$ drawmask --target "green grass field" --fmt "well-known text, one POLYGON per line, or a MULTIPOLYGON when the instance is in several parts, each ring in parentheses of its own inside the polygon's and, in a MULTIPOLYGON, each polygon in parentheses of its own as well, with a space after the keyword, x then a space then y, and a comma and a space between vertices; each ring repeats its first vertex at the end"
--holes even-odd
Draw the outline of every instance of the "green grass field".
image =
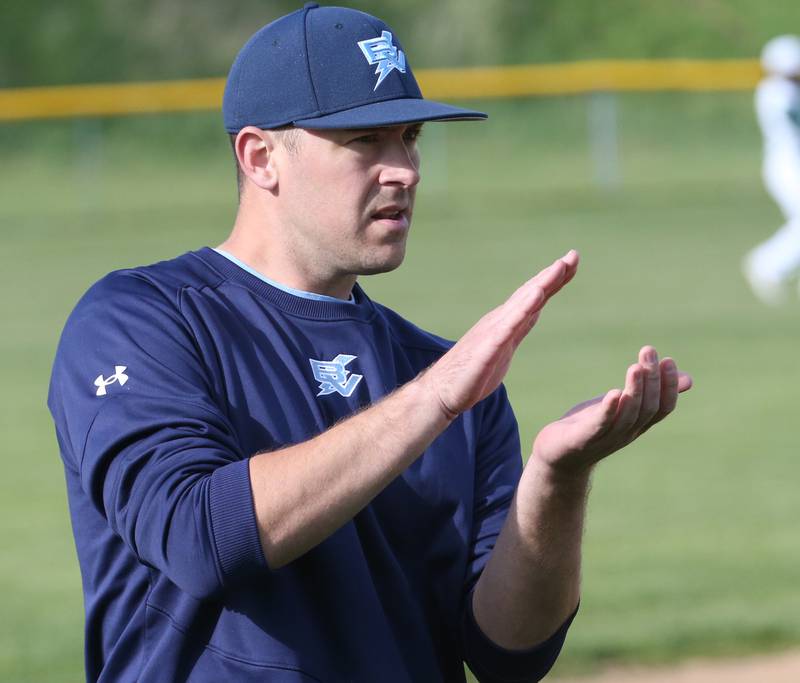
MULTIPOLYGON (((694 655, 730 655, 800 645, 797 522, 800 517, 794 423, 799 404, 797 342, 800 337, 800 300, 782 310, 765 309, 752 298, 738 271, 742 254, 782 222, 759 180, 760 144, 748 94, 736 95, 629 95, 617 100, 621 183, 610 190, 596 185, 587 129, 587 102, 584 98, 482 104, 493 116, 485 124, 430 125, 423 137, 423 180, 407 262, 398 272, 363 281, 370 295, 438 334, 455 337, 526 278, 569 248, 580 249, 583 261, 576 280, 552 302, 516 359, 507 381, 526 445, 540 427, 577 402, 618 385, 641 344, 652 343, 694 374, 696 385, 669 421, 597 469, 586 534, 584 600, 557 671, 591 670, 611 662, 669 662, 694 655)), ((181 118, 9 126, 0 131, 15 153, 0 166, 0 219, 3 231, 0 312, 4 323, 0 343, 0 414, 5 470, 0 486, 0 589, 5 598, 0 633, 0 681, 65 683, 82 679, 82 602, 59 457, 45 402, 50 361, 65 317, 87 286, 111 269, 149 262, 224 239, 235 211, 232 161, 213 114, 181 118)))

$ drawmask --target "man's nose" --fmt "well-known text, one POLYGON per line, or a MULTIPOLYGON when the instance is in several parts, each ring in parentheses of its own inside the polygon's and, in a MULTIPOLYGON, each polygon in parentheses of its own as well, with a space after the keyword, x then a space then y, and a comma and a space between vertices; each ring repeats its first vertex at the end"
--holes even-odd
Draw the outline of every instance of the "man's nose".
POLYGON ((379 180, 382 185, 397 185, 409 188, 416 186, 420 182, 419 161, 419 155, 417 149, 404 142, 392 145, 387 151, 380 174, 379 180))

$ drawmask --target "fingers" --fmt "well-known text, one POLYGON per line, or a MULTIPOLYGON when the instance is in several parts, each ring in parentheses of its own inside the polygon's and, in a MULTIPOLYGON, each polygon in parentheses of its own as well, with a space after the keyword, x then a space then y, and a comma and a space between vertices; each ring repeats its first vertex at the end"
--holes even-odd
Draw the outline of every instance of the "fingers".
POLYGON ((629 367, 626 376, 625 388, 621 395, 613 427, 609 431, 609 435, 621 444, 631 441, 667 416, 676 408, 678 394, 692 387, 692 377, 686 373, 679 372, 675 361, 671 358, 665 358, 659 362, 656 350, 650 346, 645 346, 640 350, 639 361, 629 367))
POLYGON ((623 393, 620 389, 613 389, 608 391, 602 399, 601 404, 601 409, 600 424, 596 434, 597 438, 604 436, 613 426, 615 422, 615 418, 618 412, 620 403, 623 393))
POLYGON ((541 271, 529 281, 542 289, 547 300, 556 293, 574 277, 579 263, 579 253, 575 250, 570 250, 562 257, 546 268, 541 271))
POLYGON ((571 281, 577 272, 578 267, 580 260, 580 255, 576 250, 572 249, 560 260, 566 264, 566 272, 560 284, 559 289, 571 281))
POLYGON ((674 360, 670 358, 664 358, 660 364, 660 368, 662 380, 660 403, 659 410, 655 417, 654 422, 661 420, 674 410, 676 406, 679 389, 679 374, 674 360))
POLYGON ((543 304, 573 278, 577 270, 579 259, 578 251, 571 250, 564 256, 555 260, 551 265, 545 268, 531 278, 516 290, 509 299, 507 303, 515 306, 520 305, 524 306, 533 302, 543 304))
POLYGON ((480 340, 493 353, 514 351, 537 322, 541 310, 548 299, 574 277, 577 267, 579 258, 576 250, 571 250, 563 257, 558 259, 516 290, 507 301, 482 317, 462 338, 461 342, 480 340))
POLYGON ((576 273, 579 260, 579 256, 576 250, 570 250, 565 256, 556 260, 549 266, 518 288, 500 308, 504 320, 511 334, 512 341, 515 347, 522 341, 538 320, 539 313, 549 299, 571 280, 576 273))
POLYGON ((662 403, 662 393, 661 370, 656 350, 651 346, 644 346, 639 353, 638 364, 643 375, 642 382, 642 393, 639 414, 634 423, 633 431, 639 431, 649 425, 658 412, 662 403))
POLYGON ((627 369, 625 385, 619 397, 615 422, 611 431, 616 437, 633 431, 639 417, 644 393, 644 369, 638 364, 633 364, 627 369))

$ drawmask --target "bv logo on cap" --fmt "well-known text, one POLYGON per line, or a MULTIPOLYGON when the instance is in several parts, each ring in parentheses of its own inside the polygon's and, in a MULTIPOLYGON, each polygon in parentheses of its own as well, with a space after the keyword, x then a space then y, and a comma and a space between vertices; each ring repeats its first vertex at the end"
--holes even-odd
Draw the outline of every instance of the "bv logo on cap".
POLYGON ((406 64, 404 52, 392 44, 393 37, 390 31, 383 30, 380 37, 359 41, 358 45, 370 65, 377 64, 375 72, 379 77, 373 91, 377 89, 387 76, 395 69, 402 73, 406 73, 406 64))

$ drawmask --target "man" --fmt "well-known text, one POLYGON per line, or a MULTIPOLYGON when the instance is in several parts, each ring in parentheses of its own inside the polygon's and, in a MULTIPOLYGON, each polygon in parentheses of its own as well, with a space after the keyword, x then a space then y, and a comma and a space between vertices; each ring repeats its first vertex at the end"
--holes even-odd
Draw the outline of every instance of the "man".
POLYGON ((744 273, 755 295, 767 305, 778 305, 786 301, 789 282, 796 277, 800 264, 800 37, 784 34, 770 40, 762 50, 761 61, 765 75, 757 87, 755 98, 756 111, 764 142, 764 155, 762 173, 766 188, 780 208, 786 220, 785 224, 768 239, 749 252, 744 260, 744 273))
POLYGON ((540 433, 523 473, 516 424, 501 383, 517 347, 537 321, 541 308, 576 272, 579 257, 573 250, 531 279, 452 346, 370 300, 356 282, 358 275, 393 270, 402 262, 420 175, 416 137, 422 121, 485 116, 422 99, 399 40, 379 19, 352 10, 310 5, 261 29, 242 49, 229 75, 222 109, 240 170, 240 206, 231 236, 216 250, 205 248, 153 266, 112 273, 88 291, 66 325, 55 363, 49 403, 57 425, 86 600, 86 666, 90 681, 462 681, 464 660, 482 681, 539 680, 554 663, 579 600, 580 543, 589 476, 593 465, 667 415, 691 380, 647 346, 626 376, 625 387, 576 407, 540 433))

